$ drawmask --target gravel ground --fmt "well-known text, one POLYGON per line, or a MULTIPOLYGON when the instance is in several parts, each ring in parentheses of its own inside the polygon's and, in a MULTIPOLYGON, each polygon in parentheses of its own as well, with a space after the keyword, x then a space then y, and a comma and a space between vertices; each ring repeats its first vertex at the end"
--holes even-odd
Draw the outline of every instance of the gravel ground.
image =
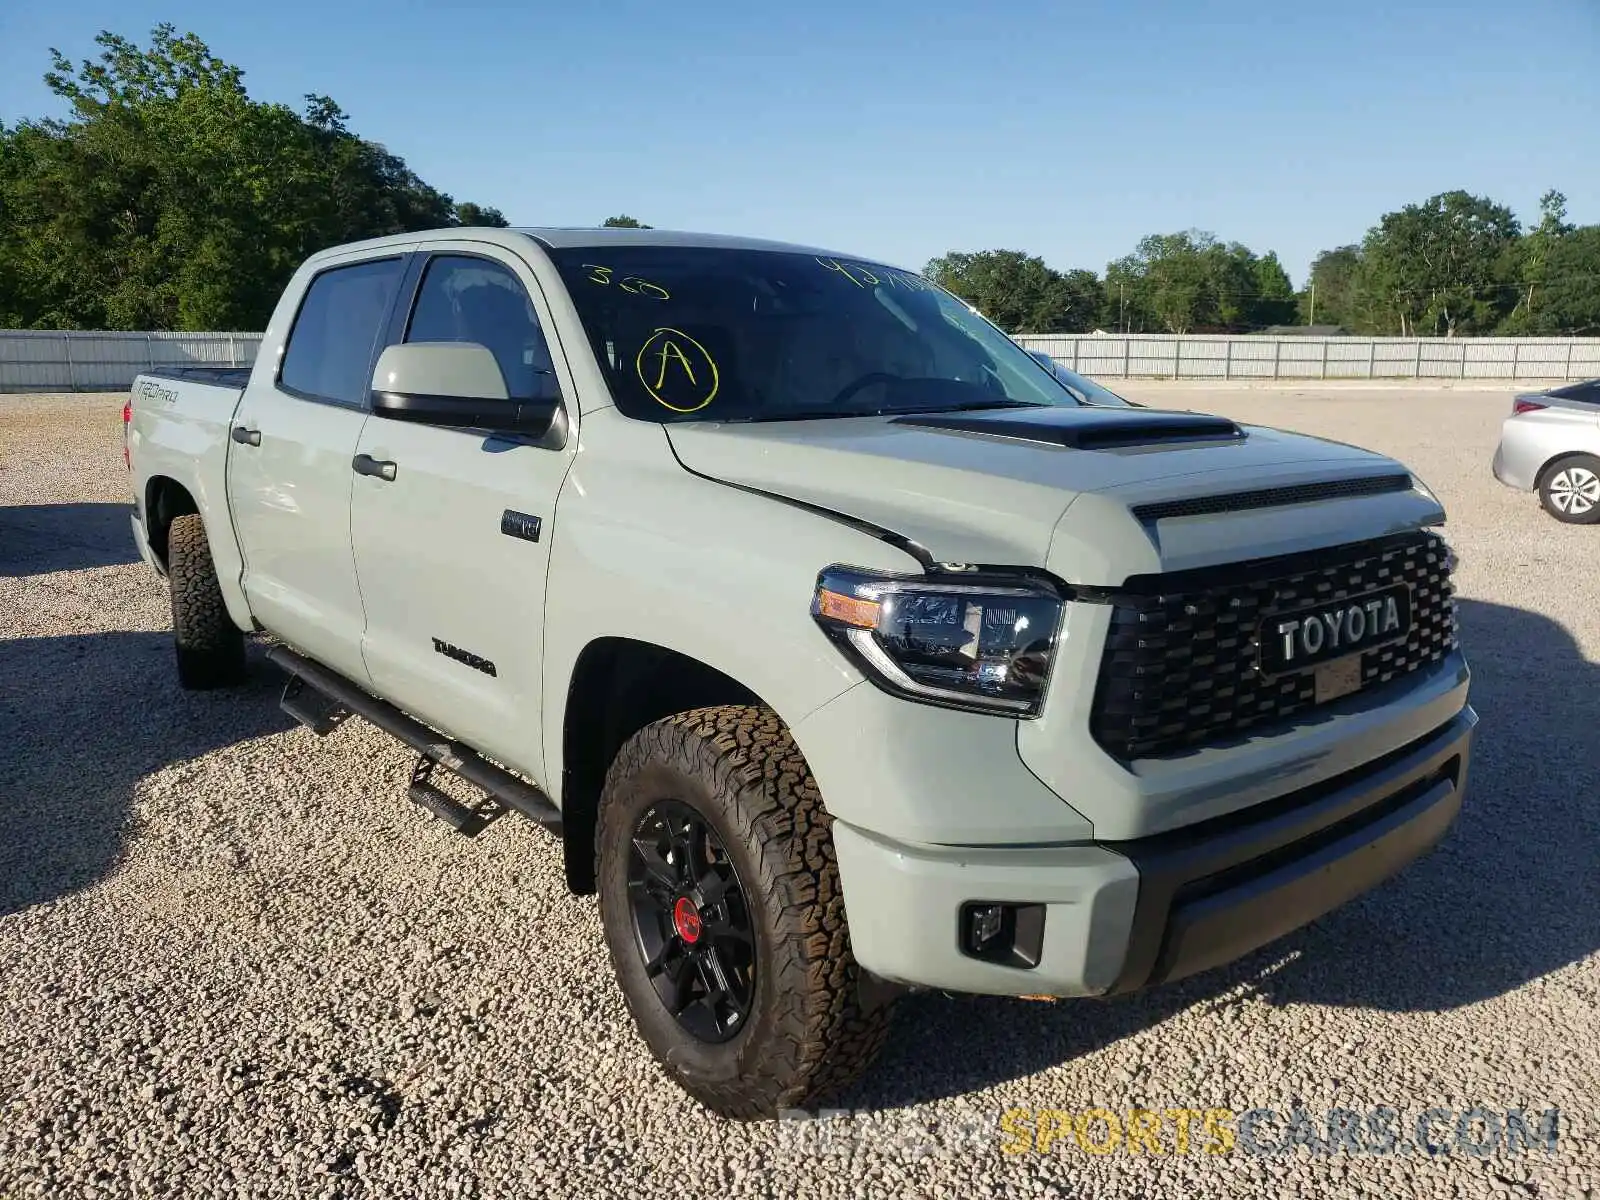
MULTIPOLYGON (((0 397, 0 1190, 0 1197, 136 1196, 1051 1195, 1600 1196, 1600 1031, 1600 910, 1598 530, 1561 527, 1487 474, 1507 391, 1201 387, 1129 382, 1132 397, 1264 421, 1385 449, 1412 464, 1447 502, 1481 725, 1468 808, 1445 845, 1387 886, 1244 962, 1152 993, 1110 1002, 1049 1003, 926 995, 907 1000, 877 1071, 826 1120, 745 1125, 711 1119, 659 1075, 632 1029, 606 966, 594 901, 564 894, 557 845, 533 825, 510 818, 468 843, 405 802, 409 754, 359 721, 321 742, 280 715, 271 669, 237 694, 186 696, 173 683, 165 594, 130 544, 116 397, 0 397), (1327 1109, 1395 1108, 1403 1138, 1426 1109, 1562 1110, 1556 1150, 1464 1154, 1450 1118, 1431 1126, 1450 1154, 1248 1153, 1205 1154, 1198 1122, 1186 1154, 1167 1125, 1164 1154, 1087 1154, 1069 1134, 1044 1152, 1011 1154, 1029 1139, 1001 1134, 1002 1113, 1031 1137, 1041 1110, 1268 1108, 1285 1117, 1298 1102, 1319 1125, 1327 1109)), ((1260 1125, 1256 1148, 1285 1141, 1285 1121, 1260 1125)))

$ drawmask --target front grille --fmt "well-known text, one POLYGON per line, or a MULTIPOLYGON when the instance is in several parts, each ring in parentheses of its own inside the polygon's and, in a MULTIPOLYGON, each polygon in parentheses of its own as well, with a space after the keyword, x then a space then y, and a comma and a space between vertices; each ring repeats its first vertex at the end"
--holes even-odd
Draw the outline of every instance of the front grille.
POLYGON ((1444 658, 1457 644, 1456 614, 1445 543, 1438 535, 1426 531, 1318 551, 1230 566, 1131 579, 1112 599, 1114 611, 1101 666, 1091 718, 1091 734, 1111 754, 1122 759, 1168 756, 1226 742, 1247 733, 1266 733, 1315 705, 1315 667, 1269 678, 1256 669, 1256 637, 1263 622, 1286 612, 1352 598, 1401 583, 1410 586, 1412 622, 1406 639, 1369 649, 1361 654, 1361 690, 1385 684, 1444 658))
POLYGON ((1132 511, 1135 517, 1144 522, 1174 517, 1204 515, 1333 499, 1365 496, 1411 490, 1411 476, 1404 474, 1388 474, 1247 491, 1149 503, 1135 506, 1132 511))

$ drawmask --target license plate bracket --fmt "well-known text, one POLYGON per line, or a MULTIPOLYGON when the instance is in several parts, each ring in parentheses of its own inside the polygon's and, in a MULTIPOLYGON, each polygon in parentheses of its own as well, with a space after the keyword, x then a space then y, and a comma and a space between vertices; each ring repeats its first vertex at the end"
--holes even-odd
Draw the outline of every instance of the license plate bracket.
POLYGON ((1316 666, 1314 673, 1315 703, 1322 704, 1358 691, 1362 683, 1362 660, 1359 654, 1316 666))

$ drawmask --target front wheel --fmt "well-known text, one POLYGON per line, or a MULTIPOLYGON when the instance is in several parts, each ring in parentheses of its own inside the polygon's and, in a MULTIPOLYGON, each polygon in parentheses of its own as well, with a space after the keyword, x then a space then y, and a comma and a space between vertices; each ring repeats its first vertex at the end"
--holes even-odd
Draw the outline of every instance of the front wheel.
POLYGON ((605 936, 624 997, 647 1045, 669 1076, 719 1115, 750 1119, 808 1105, 852 1081, 879 1051, 888 1029, 888 1006, 864 1007, 859 996, 860 971, 851 953, 828 815, 802 755, 776 713, 758 706, 727 706, 681 713, 647 726, 622 746, 609 770, 600 804, 597 850, 598 891, 605 936))
POLYGON ((1545 510, 1558 520, 1566 523, 1589 524, 1600 522, 1600 459, 1586 455, 1577 455, 1559 461, 1546 471, 1540 483, 1540 498, 1545 510))

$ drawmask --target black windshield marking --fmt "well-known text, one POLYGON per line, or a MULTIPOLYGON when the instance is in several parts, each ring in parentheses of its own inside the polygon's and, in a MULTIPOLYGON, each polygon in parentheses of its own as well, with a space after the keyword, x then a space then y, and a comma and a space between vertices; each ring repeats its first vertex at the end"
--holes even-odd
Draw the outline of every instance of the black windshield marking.
POLYGON ((592 248, 550 251, 618 408, 625 416, 659 423, 815 420, 877 414, 964 411, 992 407, 1075 406, 1078 402, 1014 342, 947 292, 909 272, 861 260, 782 251, 642 244, 610 247, 598 261, 592 248), (849 387, 870 378, 874 404, 849 406, 849 387), (671 299, 628 292, 622 281, 648 281, 671 299))

